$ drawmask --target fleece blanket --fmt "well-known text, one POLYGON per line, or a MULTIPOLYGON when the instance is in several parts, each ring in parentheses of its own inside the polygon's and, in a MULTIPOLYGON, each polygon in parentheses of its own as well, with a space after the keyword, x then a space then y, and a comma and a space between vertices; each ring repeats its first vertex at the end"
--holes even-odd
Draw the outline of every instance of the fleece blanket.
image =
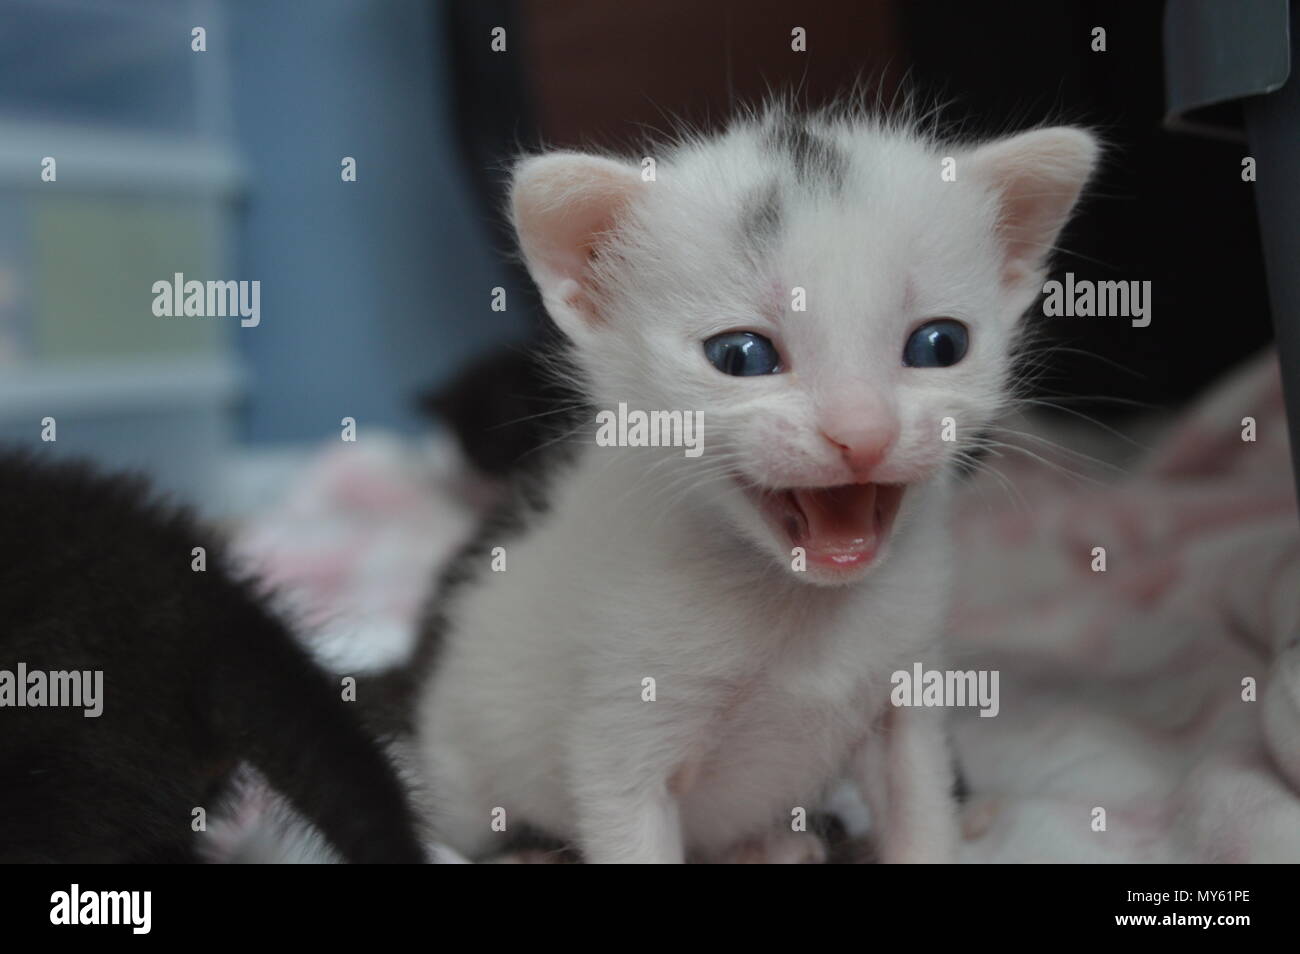
MULTIPOLYGON (((982 719, 975 709, 954 711, 953 737, 968 789, 960 860, 968 862, 1300 862, 1300 541, 1276 359, 1267 353, 1234 375, 1164 429, 1164 438, 1117 469, 1080 454, 1075 436, 1028 423, 1000 430, 982 466, 962 485, 955 518, 958 586, 950 623, 950 667, 998 672, 998 715, 982 719)), ((315 454, 283 493, 247 515, 237 539, 243 556, 284 594, 324 663, 352 673, 400 661, 409 650, 422 598, 437 568, 466 536, 494 490, 471 479, 450 447, 436 440, 417 444, 373 436, 315 454)), ((251 772, 233 811, 213 828, 210 853, 218 860, 306 860, 325 856, 320 846, 251 772)))
POLYGON ((1025 442, 1028 453, 1008 452, 962 493, 957 521, 959 570, 950 641, 957 666, 999 670, 1001 710, 992 720, 955 713, 956 745, 973 794, 966 811, 965 861, 1222 862, 1300 862, 1300 540, 1277 361, 1270 352, 1243 368, 1188 411, 1118 480, 1087 472, 1075 455, 1046 452, 1041 434, 1025 442))

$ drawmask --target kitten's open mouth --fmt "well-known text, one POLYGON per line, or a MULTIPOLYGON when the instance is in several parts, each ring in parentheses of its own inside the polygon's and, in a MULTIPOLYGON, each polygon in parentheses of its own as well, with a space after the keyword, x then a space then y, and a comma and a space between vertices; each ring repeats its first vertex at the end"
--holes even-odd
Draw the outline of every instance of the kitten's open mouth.
POLYGON ((778 491, 750 492, 760 510, 774 527, 786 535, 791 546, 803 547, 809 564, 830 569, 858 569, 873 562, 887 544, 906 486, 894 484, 864 483, 825 488, 797 488, 778 491))

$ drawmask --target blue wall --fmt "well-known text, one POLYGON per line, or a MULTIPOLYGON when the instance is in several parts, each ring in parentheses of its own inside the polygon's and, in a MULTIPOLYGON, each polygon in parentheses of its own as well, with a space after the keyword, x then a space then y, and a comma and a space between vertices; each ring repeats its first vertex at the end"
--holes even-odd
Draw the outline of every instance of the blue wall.
POLYGON ((338 434, 340 417, 353 415, 361 428, 378 425, 410 432, 421 425, 410 403, 415 391, 444 378, 468 357, 521 332, 516 316, 489 310, 490 288, 508 283, 488 243, 497 225, 473 203, 452 140, 441 53, 446 40, 436 6, 417 0, 314 0, 310 5, 234 0, 227 6, 232 46, 233 112, 240 148, 250 168, 249 192, 236 239, 237 278, 261 280, 261 325, 235 335, 250 377, 244 436, 253 441, 294 441, 338 434), (340 181, 341 157, 357 158, 358 182, 340 181))

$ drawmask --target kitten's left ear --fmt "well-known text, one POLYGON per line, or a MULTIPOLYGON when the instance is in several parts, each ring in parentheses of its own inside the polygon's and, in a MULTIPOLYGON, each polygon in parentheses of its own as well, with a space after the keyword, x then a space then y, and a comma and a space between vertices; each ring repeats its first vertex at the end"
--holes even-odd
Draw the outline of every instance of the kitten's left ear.
POLYGON ((1074 127, 1056 127, 1029 131, 977 147, 966 160, 967 179, 982 182, 997 194, 999 205, 998 233, 1004 250, 1003 280, 1010 287, 1023 288, 1038 281, 1050 250, 1100 156, 1101 149, 1094 135, 1074 127))
POLYGON ((619 217, 642 183, 637 169, 604 157, 571 152, 557 152, 524 160, 515 168, 511 191, 511 211, 520 246, 529 269, 542 294, 547 311, 569 337, 580 337, 601 319, 592 308, 593 258, 603 243, 608 241, 619 217))

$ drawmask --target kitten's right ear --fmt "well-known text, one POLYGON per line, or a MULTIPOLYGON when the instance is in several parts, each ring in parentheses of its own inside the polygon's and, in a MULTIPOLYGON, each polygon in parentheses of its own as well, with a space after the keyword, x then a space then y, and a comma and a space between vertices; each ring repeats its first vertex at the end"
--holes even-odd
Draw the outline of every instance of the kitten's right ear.
POLYGON ((514 225, 527 266, 541 292, 547 310, 566 334, 573 338, 601 320, 594 310, 592 257, 641 183, 637 169, 606 158, 579 153, 559 152, 526 159, 515 168, 511 190, 511 208, 514 225))
POLYGON ((1097 139, 1086 130, 1070 127, 1056 127, 1031 130, 975 148, 967 161, 972 178, 992 188, 999 204, 999 229, 1003 250, 1003 278, 1008 287, 1025 287, 1040 284, 1043 265, 1082 189, 1098 162, 1101 150, 1097 139))

